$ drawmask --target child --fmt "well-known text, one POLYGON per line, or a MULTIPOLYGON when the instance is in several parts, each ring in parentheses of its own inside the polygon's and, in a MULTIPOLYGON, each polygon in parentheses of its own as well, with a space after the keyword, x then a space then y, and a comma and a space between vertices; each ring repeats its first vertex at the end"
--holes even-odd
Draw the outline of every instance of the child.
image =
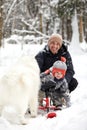
POLYGON ((66 60, 63 56, 61 61, 59 61, 59 60, 54 63, 52 67, 48 70, 41 74, 41 83, 42 83, 41 87, 41 91, 45 91, 45 92, 50 89, 53 91, 50 91, 50 95, 54 105, 59 106, 64 106, 69 107, 70 105, 70 98, 69 93, 68 84, 64 76, 65 76, 66 71, 67 69, 67 65, 66 67, 65 60, 66 60))

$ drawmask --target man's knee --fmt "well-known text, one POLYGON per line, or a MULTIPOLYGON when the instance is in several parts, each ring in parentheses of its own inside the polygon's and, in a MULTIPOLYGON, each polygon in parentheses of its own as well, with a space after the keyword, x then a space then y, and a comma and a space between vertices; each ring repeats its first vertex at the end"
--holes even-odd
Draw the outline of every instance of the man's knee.
POLYGON ((78 81, 74 78, 73 77, 69 84, 69 91, 71 92, 76 89, 77 85, 78 85, 78 81))

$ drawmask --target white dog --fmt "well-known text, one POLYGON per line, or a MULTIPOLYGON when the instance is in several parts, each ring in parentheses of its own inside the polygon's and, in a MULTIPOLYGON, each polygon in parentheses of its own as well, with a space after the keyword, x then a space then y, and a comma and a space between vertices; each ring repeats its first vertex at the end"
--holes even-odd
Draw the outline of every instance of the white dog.
POLYGON ((27 123, 25 117, 24 117, 26 112, 29 106, 31 116, 37 116, 38 102, 38 94, 40 86, 40 75, 39 77, 40 71, 38 65, 35 59, 35 58, 30 57, 28 56, 24 56, 12 67, 8 73, 3 76, 0 80, 0 115, 3 116, 12 123, 22 124, 26 124, 27 123))

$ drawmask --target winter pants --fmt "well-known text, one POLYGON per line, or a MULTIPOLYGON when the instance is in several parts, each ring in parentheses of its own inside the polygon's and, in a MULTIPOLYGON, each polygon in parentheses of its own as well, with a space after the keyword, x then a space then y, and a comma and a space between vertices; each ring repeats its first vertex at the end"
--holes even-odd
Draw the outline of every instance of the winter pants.
POLYGON ((70 93, 74 90, 75 90, 78 84, 78 81, 74 78, 73 77, 69 84, 69 89, 70 93))

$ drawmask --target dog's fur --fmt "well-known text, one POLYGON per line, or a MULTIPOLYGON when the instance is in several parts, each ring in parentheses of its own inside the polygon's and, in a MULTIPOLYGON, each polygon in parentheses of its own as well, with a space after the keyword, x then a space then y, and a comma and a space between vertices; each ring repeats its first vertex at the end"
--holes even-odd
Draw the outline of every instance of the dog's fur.
POLYGON ((13 123, 21 124, 25 124, 26 122, 25 117, 24 117, 26 112, 29 106, 31 116, 35 116, 37 115, 38 101, 38 95, 40 84, 40 75, 39 77, 40 71, 38 65, 34 57, 24 56, 12 67, 8 73, 3 76, 0 80, 0 115, 4 116, 8 120, 13 123), (14 119, 15 118, 17 119, 14 119))

